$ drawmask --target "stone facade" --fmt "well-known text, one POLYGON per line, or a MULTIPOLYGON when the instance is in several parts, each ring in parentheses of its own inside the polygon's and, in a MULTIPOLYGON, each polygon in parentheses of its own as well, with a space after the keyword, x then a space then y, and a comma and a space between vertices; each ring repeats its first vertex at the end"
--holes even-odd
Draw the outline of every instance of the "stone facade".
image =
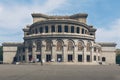
POLYGON ((97 64, 103 62, 107 64, 115 64, 115 48, 116 44, 114 43, 96 43, 95 40, 95 34, 96 30, 93 26, 89 25, 87 25, 86 20, 86 19, 88 15, 86 14, 77 14, 69 16, 50 16, 38 13, 34 13, 33 15, 32 13, 33 20, 33 24, 29 25, 28 25, 23 29, 24 33, 24 42, 22 43, 3 43, 3 59, 4 57, 3 62, 6 63, 11 63, 16 61, 23 62, 27 62, 25 63, 32 62, 40 62, 42 61, 55 63, 53 62, 70 63, 97 64))

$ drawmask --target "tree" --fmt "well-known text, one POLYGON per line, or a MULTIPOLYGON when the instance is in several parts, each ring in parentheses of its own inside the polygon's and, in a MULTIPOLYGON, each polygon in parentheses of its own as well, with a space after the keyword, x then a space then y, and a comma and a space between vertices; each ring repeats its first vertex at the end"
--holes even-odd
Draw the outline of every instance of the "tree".
POLYGON ((3 61, 3 48, 4 47, 0 46, 0 61, 3 61))

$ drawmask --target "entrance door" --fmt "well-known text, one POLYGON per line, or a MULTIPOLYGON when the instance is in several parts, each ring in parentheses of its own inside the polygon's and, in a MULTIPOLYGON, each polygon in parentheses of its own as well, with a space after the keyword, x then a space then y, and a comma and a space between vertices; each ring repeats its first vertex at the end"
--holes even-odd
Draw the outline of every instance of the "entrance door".
POLYGON ((82 62, 82 55, 78 55, 78 62, 82 62))
POLYGON ((46 62, 50 62, 51 60, 51 54, 47 54, 46 57, 46 62))
POLYGON ((87 62, 90 62, 90 55, 87 55, 87 62))
POLYGON ((31 63, 32 59, 32 55, 29 55, 29 60, 31 63))
POLYGON ((57 60, 58 62, 62 62, 62 54, 57 54, 57 60))
POLYGON ((41 60, 41 54, 37 54, 37 61, 40 62, 41 60))
POLYGON ((73 60, 73 56, 74 55, 70 54, 68 56, 68 62, 72 62, 73 60))

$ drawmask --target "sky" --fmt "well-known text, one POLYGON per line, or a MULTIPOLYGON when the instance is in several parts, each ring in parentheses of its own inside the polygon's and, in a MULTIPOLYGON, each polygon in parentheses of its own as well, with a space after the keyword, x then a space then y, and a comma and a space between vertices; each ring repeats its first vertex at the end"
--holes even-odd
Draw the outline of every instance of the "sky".
POLYGON ((87 23, 88 25, 92 25, 97 29, 96 34, 96 42, 113 42, 117 43, 117 48, 120 48, 120 9, 119 9, 120 7, 119 2, 120 4, 120 0, 81 0, 0 0, 0 45, 4 42, 23 42, 23 33, 22 29, 27 25, 30 24, 32 24, 32 20, 31 13, 42 13, 50 15, 70 15, 78 13, 86 13, 88 14, 87 23))

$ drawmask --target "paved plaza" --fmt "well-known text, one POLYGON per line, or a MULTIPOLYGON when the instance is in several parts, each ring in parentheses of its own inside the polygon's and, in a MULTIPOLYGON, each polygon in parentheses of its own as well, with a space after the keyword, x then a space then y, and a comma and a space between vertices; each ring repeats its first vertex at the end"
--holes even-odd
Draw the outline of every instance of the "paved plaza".
POLYGON ((42 66, 39 64, 31 65, 27 64, 29 65, 0 65, 0 80, 120 80, 120 66, 115 65, 111 65, 107 66, 103 65, 97 66, 99 65, 49 65, 47 64, 42 66))

